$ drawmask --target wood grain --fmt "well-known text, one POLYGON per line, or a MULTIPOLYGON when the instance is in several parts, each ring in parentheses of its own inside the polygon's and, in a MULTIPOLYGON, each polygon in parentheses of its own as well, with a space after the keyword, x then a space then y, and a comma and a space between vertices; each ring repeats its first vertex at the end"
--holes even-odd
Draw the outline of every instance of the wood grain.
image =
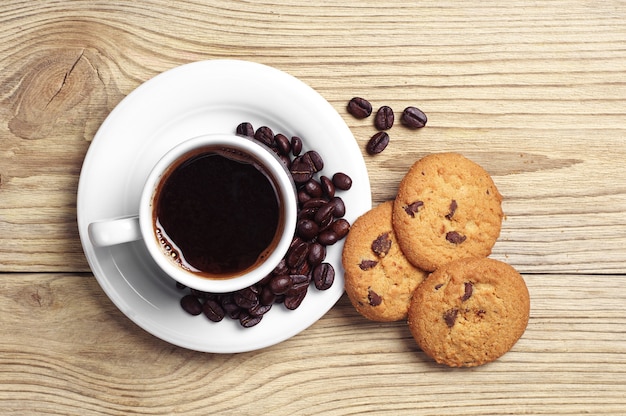
POLYGON ((187 413, 304 415, 323 414, 344 415, 365 413, 426 415, 433 414, 463 415, 542 414, 620 414, 624 409, 626 366, 626 301, 624 276, 568 275, 524 275, 533 300, 529 329, 511 351, 494 363, 468 370, 448 369, 435 364, 418 349, 404 323, 375 323, 358 316, 345 297, 322 320, 288 341, 260 351, 230 355, 198 353, 176 347, 156 339, 134 325, 114 307, 90 275, 44 274, 0 274, 0 313, 3 336, 0 340, 0 404, 4 411, 25 414, 74 414, 78 408, 81 414, 139 414, 166 415, 187 413))
POLYGON ((0 3, 0 331, 0 407, 5 414, 165 415, 174 414, 387 414, 391 415, 624 414, 626 410, 625 268, 626 264, 626 81, 626 4, 622 1, 478 2, 353 1, 235 0, 208 2, 197 0, 72 0, 7 0, 0 3), (85 261, 76 226, 76 192, 83 158, 99 126, 120 100, 149 78, 176 66, 203 59, 240 58, 273 66, 304 80, 332 104, 351 129, 366 159, 375 204, 392 198, 404 173, 415 160, 430 152, 458 151, 486 167, 504 196, 506 219, 493 255, 523 271, 531 292, 532 310, 528 330, 512 351, 493 364, 470 370, 452 370, 434 365, 416 347, 403 323, 377 324, 359 317, 345 298, 314 326, 288 341, 260 351, 233 355, 202 354, 174 347, 142 331, 118 311, 99 288, 85 261), (356 120, 344 110, 349 99, 357 95, 400 112, 407 105, 419 106, 429 117, 427 128, 412 132, 398 124, 390 130, 391 143, 384 153, 371 158, 363 149, 375 131, 371 119, 356 120))

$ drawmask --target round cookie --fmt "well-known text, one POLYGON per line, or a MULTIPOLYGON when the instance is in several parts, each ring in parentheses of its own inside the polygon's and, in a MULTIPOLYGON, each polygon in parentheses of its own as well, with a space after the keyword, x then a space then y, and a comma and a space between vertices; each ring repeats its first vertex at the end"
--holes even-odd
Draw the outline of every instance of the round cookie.
POLYGON ((407 258, 416 266, 428 271, 434 271, 437 267, 456 259, 468 257, 488 257, 500 233, 503 215, 501 206, 502 198, 489 174, 480 166, 459 154, 453 153, 440 153, 426 156, 414 163, 400 183, 394 206, 393 217, 393 225, 400 245, 407 258))
POLYGON ((405 257, 398 246, 392 225, 392 201, 387 201, 375 207, 361 216, 352 224, 344 245, 342 261, 345 272, 345 288, 350 301, 359 313, 370 320, 385 322, 403 320, 406 316, 412 293, 417 285, 423 281, 427 273, 413 266, 405 257))
POLYGON ((493 361, 511 349, 524 332, 528 323, 530 308, 530 300, 528 291, 522 276, 511 266, 502 262, 486 258, 469 258, 454 261, 433 272, 414 292, 408 314, 408 324, 411 332, 417 343, 425 353, 439 363, 454 367, 469 367, 481 365, 493 361))

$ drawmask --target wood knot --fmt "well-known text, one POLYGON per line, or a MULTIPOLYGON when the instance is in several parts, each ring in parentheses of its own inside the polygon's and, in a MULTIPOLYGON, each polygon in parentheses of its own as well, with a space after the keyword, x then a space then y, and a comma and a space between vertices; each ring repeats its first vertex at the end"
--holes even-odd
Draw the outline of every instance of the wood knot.
POLYGON ((67 128, 73 130, 82 127, 83 135, 87 133, 84 125, 80 126, 80 122, 89 123, 95 109, 101 117, 98 124, 102 121, 110 109, 106 107, 107 95, 106 87, 98 68, 101 64, 100 58, 91 51, 84 49, 68 49, 66 50, 51 50, 35 56, 16 76, 20 78, 16 82, 18 87, 9 99, 13 114, 9 121, 9 128, 14 135, 26 139, 42 139, 63 128, 63 123, 67 123, 67 128), (103 101, 104 105, 100 106, 94 100, 103 101))

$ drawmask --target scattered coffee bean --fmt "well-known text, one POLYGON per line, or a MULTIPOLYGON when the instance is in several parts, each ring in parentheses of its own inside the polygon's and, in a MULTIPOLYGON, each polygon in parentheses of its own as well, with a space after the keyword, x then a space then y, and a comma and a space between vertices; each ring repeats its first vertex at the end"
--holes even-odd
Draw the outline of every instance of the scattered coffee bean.
POLYGON ((291 139, 291 147, 292 155, 296 157, 300 155, 301 151, 302 151, 303 145, 301 138, 297 137, 298 136, 293 136, 291 139))
POLYGON ((225 316, 225 312, 219 302, 215 300, 209 299, 204 303, 203 307, 203 311, 206 316, 210 320, 214 322, 218 322, 222 320, 225 316))
POLYGON ((291 151, 291 144, 288 138, 284 135, 279 133, 275 135, 274 140, 275 145, 276 143, 277 149, 281 155, 289 155, 291 151))
POLYGON ((333 197, 330 202, 331 203, 332 203, 334 207, 334 211, 333 212, 335 217, 340 218, 344 216, 346 212, 345 203, 344 203, 342 198, 338 197, 333 197))
POLYGON ((249 328, 259 324, 262 318, 262 315, 258 316, 255 316, 249 313, 245 312, 240 315, 239 319, 241 326, 245 328, 249 328))
POLYGON ((333 183, 337 189, 344 190, 348 190, 351 188, 352 184, 352 180, 349 176, 344 173, 340 172, 338 172, 333 175, 332 180, 333 183))
POLYGON ((381 153, 387 146, 390 140, 389 135, 385 132, 378 132, 370 139, 366 147, 367 152, 371 155, 375 155, 381 153))
POLYGON ((374 123, 375 127, 379 130, 388 130, 393 126, 395 118, 393 110, 388 106, 380 107, 375 116, 374 123))
POLYGON ((282 275, 278 275, 273 277, 269 283, 269 287, 273 294, 277 295, 281 295, 286 293, 292 287, 293 283, 292 278, 288 275, 284 274, 282 275))
POLYGON ((333 231, 331 230, 326 230, 324 231, 323 231, 318 235, 317 240, 321 245, 327 246, 335 244, 339 239, 338 235, 333 231))
POLYGON ((313 176, 313 171, 310 164, 300 158, 293 160, 290 169, 290 171, 293 179, 296 184, 300 184, 305 183, 310 180, 313 176))
POLYGON ((323 196, 324 192, 323 187, 321 183, 314 179, 310 180, 304 184, 303 188, 304 190, 310 197, 315 198, 319 198, 323 196))
POLYGON ((326 256, 326 247, 316 241, 309 246, 309 251, 307 259, 308 263, 312 266, 316 266, 324 260, 326 256))
POLYGON ((350 223, 346 220, 342 218, 340 218, 336 220, 331 224, 331 230, 336 234, 339 239, 343 239, 349 233, 350 227, 350 223))
POLYGON ((305 219, 298 221, 296 229, 297 235, 306 241, 310 241, 314 239, 319 233, 319 228, 318 224, 314 220, 308 219, 305 219))
POLYGON ((427 122, 427 117, 422 111, 415 107, 410 106, 405 108, 402 114, 401 119, 401 123, 406 126, 410 128, 416 129, 421 128, 425 126, 427 122))
POLYGON ((335 186, 330 178, 329 178, 325 176, 321 176, 320 178, 321 186, 323 193, 326 197, 331 198, 335 196, 335 186))
POLYGON ((202 313, 203 308, 201 303, 199 299, 194 295, 190 294, 183 297, 180 302, 182 307, 187 313, 191 315, 196 316, 202 313))
POLYGON ((236 129, 236 134, 247 137, 253 138, 255 134, 254 128, 253 127, 251 123, 247 122, 242 122, 244 123, 239 124, 236 129))
POLYGON ((314 268, 313 273, 313 279, 315 286, 318 290, 326 290, 330 288, 333 284, 335 275, 335 271, 332 265, 328 263, 322 263, 314 268))
POLYGON ((269 147, 273 147, 274 143, 274 134, 272 130, 267 126, 263 126, 259 128, 255 131, 254 137, 255 139, 269 147))
POLYGON ((349 102, 347 108, 348 112, 355 117, 359 119, 367 118, 372 112, 372 106, 370 102, 360 97, 353 97, 349 102))

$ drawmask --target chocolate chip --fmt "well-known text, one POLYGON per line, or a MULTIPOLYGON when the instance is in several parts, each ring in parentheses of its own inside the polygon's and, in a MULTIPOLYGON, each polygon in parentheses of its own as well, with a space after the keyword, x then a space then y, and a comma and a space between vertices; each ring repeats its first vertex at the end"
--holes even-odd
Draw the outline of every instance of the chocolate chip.
POLYGON ((382 297, 372 290, 370 288, 368 291, 368 301, 371 306, 379 306, 382 302, 382 297))
POLYGON ((368 270, 374 267, 378 264, 378 262, 373 260, 362 260, 359 266, 363 271, 368 270))
POLYGON ((372 251, 381 258, 385 256, 389 251, 391 247, 392 243, 391 239, 389 237, 389 233, 387 232, 378 236, 374 241, 371 246, 372 251))
POLYGON ((466 239, 466 237, 455 231, 451 231, 446 234, 446 240, 454 244, 459 244, 463 243, 466 239))
POLYGON ((437 284, 434 288, 435 290, 439 290, 442 286, 443 288, 443 284, 437 284))
POLYGON ((450 328, 454 326, 459 310, 455 308, 444 311, 443 318, 447 326, 450 328))
POLYGON ((473 290, 473 284, 470 282, 465 282, 464 287, 464 294, 461 298, 461 301, 465 302, 466 301, 472 296, 473 290))
POLYGON ((458 206, 456 200, 452 200, 450 204, 449 211, 449 212, 445 217, 449 220, 451 220, 458 206))
POLYGON ((405 212, 412 217, 415 217, 415 213, 417 213, 418 212, 420 208, 424 206, 424 203, 421 201, 416 201, 404 207, 405 212))

